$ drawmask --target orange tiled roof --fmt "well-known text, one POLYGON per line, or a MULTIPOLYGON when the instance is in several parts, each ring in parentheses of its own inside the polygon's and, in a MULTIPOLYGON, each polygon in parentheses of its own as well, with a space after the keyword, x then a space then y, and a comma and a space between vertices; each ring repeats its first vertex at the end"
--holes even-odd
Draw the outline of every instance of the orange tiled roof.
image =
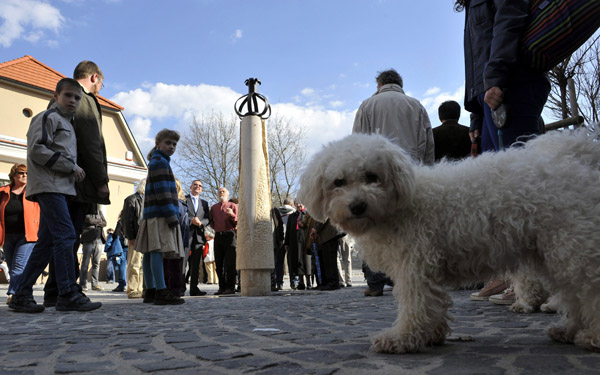
MULTIPOLYGON (((42 63, 27 54, 26 56, 13 60, 2 63, 0 63, 0 76, 11 80, 53 92, 59 80, 66 77, 62 74, 42 63)), ((104 107, 120 111, 124 108, 113 102, 99 95, 97 97, 100 104, 104 107)))

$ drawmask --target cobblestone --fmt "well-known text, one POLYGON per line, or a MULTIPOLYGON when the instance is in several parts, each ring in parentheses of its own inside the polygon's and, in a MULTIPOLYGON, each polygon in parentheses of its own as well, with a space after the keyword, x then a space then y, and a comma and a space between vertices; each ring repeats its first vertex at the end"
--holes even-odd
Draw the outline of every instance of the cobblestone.
MULTIPOLYGON (((451 309, 453 332, 445 345, 433 347, 422 353, 399 355, 378 354, 369 350, 370 339, 377 331, 389 327, 396 317, 397 307, 389 291, 382 297, 363 297, 364 284, 358 273, 352 287, 329 292, 307 291, 282 291, 266 297, 214 296, 186 297, 186 303, 178 306, 157 306, 127 299, 123 293, 88 292, 92 300, 104 302, 101 309, 87 313, 63 313, 51 308, 39 314, 21 314, 10 311, 5 304, 6 285, 0 285, 0 316, 3 332, 0 338, 0 374, 204 374, 218 375, 241 374, 316 374, 320 375, 341 374, 445 374, 600 374, 600 354, 588 352, 575 346, 553 342, 545 334, 545 328, 560 318, 556 315, 540 313, 523 315, 510 312, 507 307, 469 300, 470 291, 452 291, 454 305, 451 309)), ((35 286, 36 301, 41 302, 42 286, 35 286)), ((217 287, 202 285, 203 289, 214 292, 217 287)))

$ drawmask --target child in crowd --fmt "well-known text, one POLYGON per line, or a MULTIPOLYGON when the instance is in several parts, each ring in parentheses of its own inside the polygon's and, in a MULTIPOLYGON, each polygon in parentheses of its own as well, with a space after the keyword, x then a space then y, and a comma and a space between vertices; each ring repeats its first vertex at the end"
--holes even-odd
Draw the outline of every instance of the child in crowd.
POLYGON ((203 253, 205 267, 207 274, 207 284, 218 284, 218 277, 216 273, 215 261, 214 252, 214 240, 215 234, 214 230, 210 227, 206 227, 205 232, 204 230, 206 241, 203 253))
MULTIPOLYGON (((165 279, 165 283, 168 289, 175 295, 180 297, 184 296, 185 290, 183 267, 184 260, 182 256, 178 258, 164 258, 163 260, 165 279)), ((187 207, 186 198, 179 180, 175 178, 178 196, 179 222, 184 247, 183 254, 187 251, 187 245, 189 242, 189 232, 190 224, 187 207)))
POLYGON ((148 156, 149 161, 144 198, 143 217, 136 239, 136 251, 143 253, 143 275, 146 287, 146 292, 143 302, 159 305, 172 305, 185 303, 183 299, 173 293, 166 287, 163 266, 163 257, 172 259, 183 258, 184 254, 184 249, 179 220, 179 202, 175 180, 170 164, 170 158, 175 152, 177 143, 180 137, 176 131, 164 129, 155 136, 155 146, 150 152, 148 156))
POLYGON ((58 289, 56 311, 90 311, 101 307, 101 302, 92 303, 76 282, 73 248, 75 240, 75 232, 67 205, 69 197, 76 196, 75 183, 83 180, 86 174, 77 164, 77 146, 74 129, 71 122, 82 97, 82 88, 78 82, 69 78, 63 78, 58 82, 54 95, 55 102, 51 105, 50 109, 39 114, 32 119, 27 135, 28 187, 26 193, 26 199, 39 202, 40 210, 40 218, 38 240, 25 267, 20 284, 9 305, 11 309, 20 312, 35 313, 44 311, 44 306, 37 304, 33 297, 33 286, 48 264, 53 255, 58 289))

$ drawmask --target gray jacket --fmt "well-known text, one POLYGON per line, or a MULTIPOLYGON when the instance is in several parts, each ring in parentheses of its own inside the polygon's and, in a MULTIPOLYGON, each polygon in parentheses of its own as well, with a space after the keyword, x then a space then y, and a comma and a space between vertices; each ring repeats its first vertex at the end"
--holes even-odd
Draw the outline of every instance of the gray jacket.
POLYGON ((27 135, 27 152, 28 184, 26 192, 26 198, 35 201, 35 195, 41 193, 57 193, 72 196, 76 196, 74 171, 76 166, 77 146, 74 129, 70 121, 73 117, 67 114, 58 103, 54 103, 49 110, 40 113, 32 119, 27 135))
POLYGON ((385 84, 373 96, 362 103, 356 114, 352 133, 372 134, 371 133, 381 134, 400 146, 416 160, 429 165, 434 164, 434 141, 431 126, 428 115, 425 109, 417 99, 407 96, 398 84, 385 84))

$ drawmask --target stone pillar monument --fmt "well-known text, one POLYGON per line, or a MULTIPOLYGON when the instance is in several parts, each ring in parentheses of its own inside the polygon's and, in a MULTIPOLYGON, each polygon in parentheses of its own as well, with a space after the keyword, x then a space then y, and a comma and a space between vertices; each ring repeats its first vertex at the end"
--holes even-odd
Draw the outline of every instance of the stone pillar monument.
POLYGON ((248 94, 238 99, 235 104, 236 113, 241 117, 240 136, 239 187, 237 254, 237 267, 241 272, 241 296, 263 296, 271 293, 271 272, 274 266, 273 244, 270 212, 271 208, 267 138, 265 120, 269 117, 271 109, 266 98, 262 95, 256 92, 256 86, 260 81, 254 78, 250 78, 244 82, 248 87, 248 94), (262 108, 259 109, 259 99, 262 108))

